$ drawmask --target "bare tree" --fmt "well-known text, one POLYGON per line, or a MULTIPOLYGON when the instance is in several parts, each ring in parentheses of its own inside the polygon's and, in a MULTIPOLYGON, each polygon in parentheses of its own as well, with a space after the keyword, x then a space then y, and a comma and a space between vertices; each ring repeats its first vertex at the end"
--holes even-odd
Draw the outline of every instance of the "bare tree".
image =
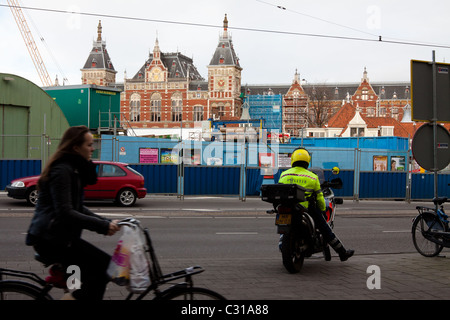
POLYGON ((334 94, 334 90, 331 86, 321 85, 311 85, 304 88, 304 89, 308 96, 308 111, 306 116, 307 118, 308 127, 314 127, 318 128, 326 125, 333 114, 333 109, 334 105, 333 100, 334 94))

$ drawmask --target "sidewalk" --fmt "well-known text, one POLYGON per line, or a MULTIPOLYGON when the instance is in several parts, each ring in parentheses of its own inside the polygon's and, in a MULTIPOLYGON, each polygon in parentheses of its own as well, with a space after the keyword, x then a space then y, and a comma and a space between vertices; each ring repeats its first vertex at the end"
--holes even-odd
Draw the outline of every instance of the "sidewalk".
MULTIPOLYGON (((331 261, 327 262, 320 258, 314 257, 306 260, 302 270, 297 274, 290 274, 286 272, 281 262, 281 257, 274 255, 265 259, 245 259, 233 260, 225 259, 215 260, 161 259, 160 263, 164 273, 173 272, 194 265, 201 265, 206 271, 194 277, 194 285, 211 289, 220 293, 230 300, 404 300, 437 300, 448 299, 450 295, 449 257, 442 256, 433 258, 426 258, 417 253, 400 254, 355 255, 346 262, 340 262, 337 256, 333 256, 331 261), (375 284, 373 271, 368 273, 368 266, 377 265, 380 271, 380 289, 368 289, 367 283, 370 276, 369 284, 375 284)), ((34 261, 25 262, 21 261, 1 261, 0 267, 33 271, 45 277, 46 273, 38 262, 34 261)), ((105 300, 123 300, 128 293, 127 289, 111 283, 108 287, 105 296, 105 300)), ((54 289, 54 297, 59 298, 62 293, 59 289, 54 289)))
MULTIPOLYGON (((230 300, 331 300, 379 300, 418 299, 435 300, 448 299, 450 295, 449 258, 442 257, 426 258, 418 254, 397 254, 354 256, 346 262, 342 262, 334 255, 332 261, 327 262, 320 258, 307 259, 300 273, 296 274, 288 274, 282 265, 281 257, 264 260, 220 260, 213 262, 203 261, 163 261, 163 271, 171 271, 178 270, 196 263, 201 265, 207 270, 203 273, 194 277, 194 285, 202 287, 206 287, 220 293, 230 300), (380 269, 380 289, 368 289, 367 282, 369 277, 373 276, 373 272, 367 273, 367 268, 372 265, 377 265, 380 269)), ((106 298, 114 299, 120 295, 124 294, 124 290, 118 290, 117 286, 109 285, 106 298)), ((372 285, 375 281, 369 281, 372 285)))

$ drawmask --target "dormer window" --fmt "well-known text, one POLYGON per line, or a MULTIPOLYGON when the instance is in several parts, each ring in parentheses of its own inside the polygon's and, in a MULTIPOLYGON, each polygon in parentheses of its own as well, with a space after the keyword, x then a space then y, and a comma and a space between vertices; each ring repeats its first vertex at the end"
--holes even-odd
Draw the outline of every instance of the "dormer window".
POLYGON ((363 90, 362 88, 362 94, 361 99, 364 100, 368 100, 368 89, 364 88, 363 90))
POLYGON ((219 62, 220 64, 224 64, 225 60, 224 62, 224 57, 222 56, 220 56, 219 62))
POLYGON ((93 59, 92 62, 91 66, 94 67, 96 67, 97 63, 95 59, 93 59))
POLYGON ((352 137, 356 137, 358 136, 363 137, 364 135, 364 128, 353 127, 351 128, 350 129, 350 136, 352 137))

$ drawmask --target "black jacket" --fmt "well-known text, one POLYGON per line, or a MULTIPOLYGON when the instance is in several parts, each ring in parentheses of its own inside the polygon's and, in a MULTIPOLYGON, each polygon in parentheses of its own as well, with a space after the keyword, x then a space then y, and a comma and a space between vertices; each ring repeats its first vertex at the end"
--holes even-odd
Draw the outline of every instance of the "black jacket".
POLYGON ((83 229, 87 229, 102 234, 107 234, 109 227, 110 220, 106 219, 95 214, 83 205, 83 190, 85 185, 95 183, 96 179, 95 164, 78 155, 69 154, 64 156, 53 164, 47 181, 43 181, 40 185, 39 190, 39 196, 34 215, 31 222, 26 240, 26 245, 34 245, 41 239, 61 244, 68 245, 74 240, 80 238, 83 229))

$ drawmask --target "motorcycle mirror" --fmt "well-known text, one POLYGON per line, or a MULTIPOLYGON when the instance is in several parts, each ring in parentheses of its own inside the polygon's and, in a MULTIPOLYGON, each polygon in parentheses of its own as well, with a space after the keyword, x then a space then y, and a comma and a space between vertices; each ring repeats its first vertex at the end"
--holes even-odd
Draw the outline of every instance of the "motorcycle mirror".
POLYGON ((336 179, 332 179, 331 182, 332 186, 331 187, 335 189, 341 189, 343 185, 343 183, 341 179, 339 178, 334 178, 336 179))
POLYGON ((332 174, 335 175, 339 174, 340 170, 339 167, 336 166, 332 168, 332 174))

